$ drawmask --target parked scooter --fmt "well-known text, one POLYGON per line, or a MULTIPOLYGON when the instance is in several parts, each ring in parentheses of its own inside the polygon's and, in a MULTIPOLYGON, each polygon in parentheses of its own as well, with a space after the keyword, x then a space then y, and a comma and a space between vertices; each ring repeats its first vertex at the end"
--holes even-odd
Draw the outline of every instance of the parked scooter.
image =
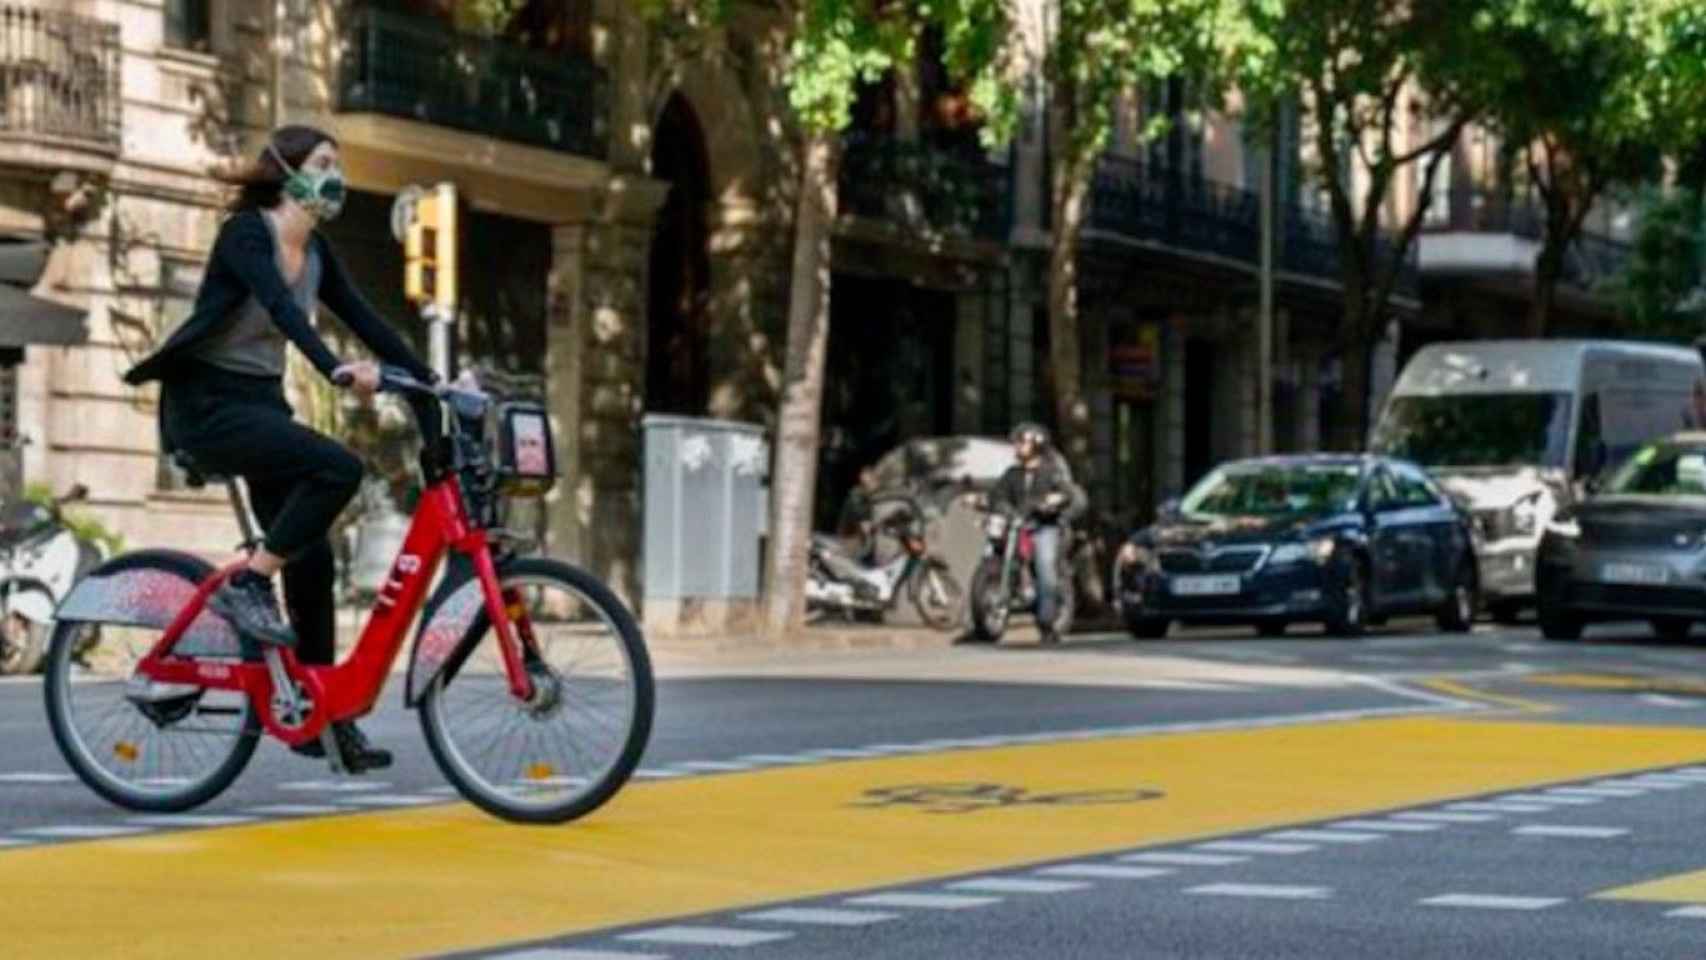
MULTIPOLYGON (((1013 614, 1035 614, 1038 596, 1034 567, 1034 520, 1017 512, 993 507, 981 496, 976 503, 985 514, 985 550, 971 580, 970 595, 970 619, 973 636, 980 641, 992 643, 1001 639, 1013 614)), ((1077 594, 1072 573, 1073 533, 1066 526, 1059 554, 1060 570, 1058 576, 1060 594, 1054 626, 1055 636, 1063 636, 1069 632, 1074 618, 1077 594)))
POLYGON ((88 489, 80 483, 48 505, 20 499, 0 508, 0 674, 22 674, 37 671, 46 652, 56 606, 80 575, 101 560, 94 546, 78 538, 63 522, 62 506, 86 498, 88 489))
POLYGON ((873 567, 851 554, 837 538, 816 533, 812 538, 806 593, 808 614, 838 613, 844 616, 870 615, 879 620, 898 603, 903 587, 925 623, 938 630, 952 630, 960 620, 964 592, 945 561, 929 551, 924 534, 925 515, 921 503, 911 496, 891 494, 877 497, 877 501, 898 501, 898 505, 877 523, 877 531, 898 541, 903 549, 891 560, 873 567))

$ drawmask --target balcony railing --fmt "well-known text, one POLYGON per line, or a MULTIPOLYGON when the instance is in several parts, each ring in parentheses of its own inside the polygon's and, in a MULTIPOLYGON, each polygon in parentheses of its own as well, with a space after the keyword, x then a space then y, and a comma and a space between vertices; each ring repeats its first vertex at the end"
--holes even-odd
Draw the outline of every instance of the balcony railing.
MULTIPOLYGON (((1088 224, 1098 229, 1167 246, 1183 252, 1220 256, 1253 265, 1260 261, 1260 197, 1253 191, 1149 166, 1139 159, 1110 155, 1100 160, 1093 184, 1088 224)), ((1275 259, 1277 269, 1339 282, 1342 262, 1336 229, 1328 217, 1295 204, 1282 204, 1278 212, 1275 259)), ((1414 297, 1419 289, 1415 248, 1412 244, 1400 269, 1396 292, 1414 297)), ((1384 232, 1376 241, 1376 258, 1387 257, 1396 238, 1384 232)))
POLYGON ((120 143, 121 125, 119 82, 120 66, 119 28, 116 24, 81 16, 15 4, 0 4, 0 137, 36 137, 75 142, 102 152, 116 152, 120 143))
POLYGON ((966 155, 925 143, 851 136, 844 142, 839 182, 839 202, 842 213, 889 222, 913 230, 926 230, 1000 241, 1009 225, 1009 185, 1006 169, 980 156, 966 155))
POLYGON ((538 52, 496 40, 456 33, 440 22, 364 6, 349 14, 340 53, 339 110, 346 113, 370 112, 483 134, 514 142, 598 158, 606 156, 608 87, 603 69, 583 60, 538 52))
MULTIPOLYGON (((1454 189, 1448 193, 1444 206, 1430 209, 1423 229, 1430 232, 1506 233, 1538 243, 1545 237, 1546 212, 1542 205, 1500 190, 1475 187, 1454 189)), ((1623 272, 1632 254, 1632 245, 1604 235, 1585 230, 1580 232, 1565 256, 1562 278, 1565 282, 1584 289, 1590 289, 1623 272)))

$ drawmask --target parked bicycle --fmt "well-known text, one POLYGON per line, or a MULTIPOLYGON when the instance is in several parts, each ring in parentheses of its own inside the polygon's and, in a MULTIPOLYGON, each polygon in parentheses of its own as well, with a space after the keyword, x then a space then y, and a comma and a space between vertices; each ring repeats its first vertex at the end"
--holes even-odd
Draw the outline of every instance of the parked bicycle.
MULTIPOLYGON (((404 704, 417 710, 429 750, 445 776, 465 798, 498 817, 521 822, 561 822, 585 815, 609 800, 631 776, 647 743, 654 712, 654 679, 639 628, 622 602, 592 575, 564 562, 516 554, 500 523, 505 495, 542 495, 556 475, 548 416, 536 403, 495 404, 482 392, 424 384, 387 367, 380 388, 407 398, 422 432, 423 491, 404 542, 353 652, 334 666, 304 666, 291 650, 254 644, 205 607, 206 600, 242 563, 219 569, 178 550, 146 550, 120 556, 96 569, 70 593, 59 610, 46 674, 47 713, 57 745, 83 783, 119 806, 153 812, 180 812, 211 800, 232 783, 249 762, 262 732, 293 746, 319 740, 334 771, 342 772, 341 755, 330 725, 371 711, 442 560, 449 554, 452 566, 423 615, 405 682, 404 704), (78 667, 74 654, 98 626, 97 641, 78 667)), ((192 483, 226 482, 250 549, 259 542, 237 481, 204 476, 180 456, 192 483)))

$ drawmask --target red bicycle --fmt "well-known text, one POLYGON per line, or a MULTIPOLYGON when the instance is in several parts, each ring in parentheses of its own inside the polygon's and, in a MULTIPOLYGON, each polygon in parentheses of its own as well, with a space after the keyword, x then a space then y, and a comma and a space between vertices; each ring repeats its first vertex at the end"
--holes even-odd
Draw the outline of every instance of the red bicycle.
MULTIPOLYGON (((563 562, 517 555, 501 523, 506 496, 542 496, 556 475, 548 416, 537 403, 494 403, 483 393, 424 384, 386 368, 381 389, 406 397, 421 429, 424 489, 407 534, 354 650, 336 666, 304 666, 290 650, 254 645, 204 604, 241 562, 219 569, 188 553, 150 549, 119 556, 92 571, 60 604, 46 672, 46 705, 54 739, 74 771, 92 789, 123 808, 172 813, 196 807, 223 792, 249 763, 262 731, 292 746, 320 740, 335 772, 343 768, 330 723, 361 717, 374 707, 416 615, 425 607, 405 683, 404 705, 415 709, 437 766, 465 798, 498 817, 521 822, 562 822, 587 814, 609 800, 631 776, 647 743, 654 712, 654 680, 639 628, 622 602, 591 574, 563 562), (447 554, 452 559, 430 602, 427 591, 447 554)), ((249 550, 259 541, 237 481, 201 475, 180 455, 192 484, 220 480, 228 486, 249 550)))

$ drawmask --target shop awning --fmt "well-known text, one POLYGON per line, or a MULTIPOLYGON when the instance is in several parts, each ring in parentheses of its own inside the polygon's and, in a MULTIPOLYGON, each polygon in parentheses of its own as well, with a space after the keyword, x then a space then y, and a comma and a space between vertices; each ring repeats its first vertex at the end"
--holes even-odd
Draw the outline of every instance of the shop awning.
POLYGON ((22 347, 32 345, 75 345, 85 343, 88 337, 86 311, 34 296, 20 288, 0 282, 0 347, 22 347))

